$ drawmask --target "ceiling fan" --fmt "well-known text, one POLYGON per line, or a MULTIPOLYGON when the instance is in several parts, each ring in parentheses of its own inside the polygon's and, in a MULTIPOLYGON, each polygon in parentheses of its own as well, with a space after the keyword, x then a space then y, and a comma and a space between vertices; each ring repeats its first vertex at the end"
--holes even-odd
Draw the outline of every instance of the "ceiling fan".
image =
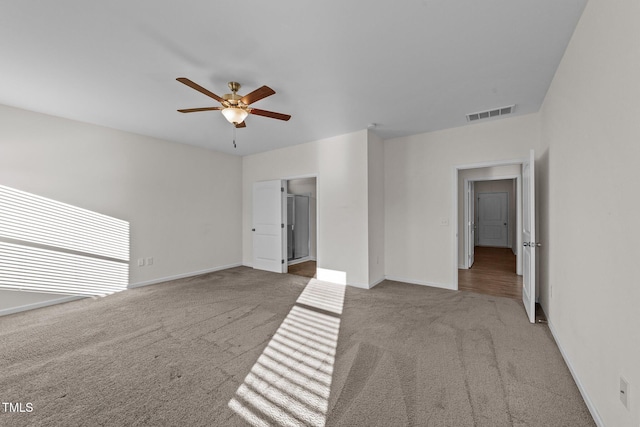
POLYGON ((241 86, 238 82, 229 82, 228 84, 231 94, 226 94, 221 97, 215 94, 190 80, 184 77, 176 78, 176 80, 212 98, 221 103, 220 107, 211 107, 184 109, 176 110, 179 112, 186 113, 217 110, 221 111, 225 118, 237 128, 242 128, 246 127, 245 118, 250 114, 287 121, 292 117, 290 115, 248 107, 253 103, 276 93, 274 90, 266 86, 263 86, 244 96, 239 95, 237 93, 241 86))

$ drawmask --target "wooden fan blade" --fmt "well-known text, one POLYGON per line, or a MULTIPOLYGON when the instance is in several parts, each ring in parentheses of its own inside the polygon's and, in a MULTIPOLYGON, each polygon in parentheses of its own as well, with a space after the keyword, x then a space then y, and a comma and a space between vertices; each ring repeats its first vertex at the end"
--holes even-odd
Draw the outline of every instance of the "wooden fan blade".
POLYGON ((224 103, 224 99, 215 94, 199 85, 192 81, 184 77, 181 77, 176 79, 178 81, 204 94, 222 103, 223 101, 224 103))
POLYGON ((205 111, 221 110, 225 107, 206 107, 202 108, 181 109, 180 109, 176 111, 183 113, 187 113, 205 111))
POLYGON ((285 121, 288 121, 291 117, 290 115, 274 112, 263 110, 253 108, 249 110, 249 114, 253 114, 266 117, 277 119, 285 121))
POLYGON ((246 123, 244 121, 240 123, 235 125, 236 128, 244 128, 246 127, 246 123))
POLYGON ((274 90, 266 86, 263 86, 246 95, 240 101, 246 105, 251 104, 262 99, 275 94, 274 90))

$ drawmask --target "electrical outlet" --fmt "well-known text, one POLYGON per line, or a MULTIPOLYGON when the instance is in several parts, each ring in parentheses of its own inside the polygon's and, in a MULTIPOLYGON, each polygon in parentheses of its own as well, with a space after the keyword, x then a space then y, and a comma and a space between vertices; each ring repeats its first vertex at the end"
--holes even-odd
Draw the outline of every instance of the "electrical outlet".
POLYGON ((146 265, 150 266, 153 265, 153 257, 150 257, 146 258, 146 265))
POLYGON ((144 258, 139 258, 137 261, 138 266, 141 267, 145 265, 145 261, 144 258))
POLYGON ((449 224, 449 220, 446 218, 441 218, 440 223, 441 226, 448 226, 449 224))
POLYGON ((620 384, 619 391, 620 399, 624 406, 628 409, 629 409, 629 385, 627 381, 622 377, 620 377, 620 384))

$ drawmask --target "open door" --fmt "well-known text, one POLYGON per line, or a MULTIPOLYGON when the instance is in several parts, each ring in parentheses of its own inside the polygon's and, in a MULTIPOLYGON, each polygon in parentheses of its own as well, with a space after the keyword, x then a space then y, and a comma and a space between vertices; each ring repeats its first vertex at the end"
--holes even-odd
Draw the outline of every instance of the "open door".
POLYGON ((467 263, 467 268, 471 268, 474 264, 475 250, 475 232, 476 228, 475 219, 475 185, 474 181, 468 181, 467 196, 467 216, 466 220, 467 228, 467 252, 468 256, 467 263))
POLYGON ((531 323, 535 323, 536 276, 536 246, 537 246, 535 234, 535 187, 534 150, 531 150, 528 162, 523 163, 523 232, 522 236, 524 249, 523 252, 523 302, 528 316, 531 323))
POLYGON ((285 181, 279 180, 255 182, 253 186, 253 268, 263 270, 281 273, 287 273, 286 252, 286 230, 284 226, 287 220, 286 195, 284 191, 285 181))

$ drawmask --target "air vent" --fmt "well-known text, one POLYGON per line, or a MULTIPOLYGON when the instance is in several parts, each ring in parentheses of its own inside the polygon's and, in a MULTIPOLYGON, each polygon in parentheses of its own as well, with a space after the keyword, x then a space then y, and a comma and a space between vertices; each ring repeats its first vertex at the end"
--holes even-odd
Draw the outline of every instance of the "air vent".
POLYGON ((468 121, 470 122, 482 119, 491 118, 505 115, 510 114, 514 111, 516 105, 507 106, 485 111, 467 114, 466 116, 468 121))

